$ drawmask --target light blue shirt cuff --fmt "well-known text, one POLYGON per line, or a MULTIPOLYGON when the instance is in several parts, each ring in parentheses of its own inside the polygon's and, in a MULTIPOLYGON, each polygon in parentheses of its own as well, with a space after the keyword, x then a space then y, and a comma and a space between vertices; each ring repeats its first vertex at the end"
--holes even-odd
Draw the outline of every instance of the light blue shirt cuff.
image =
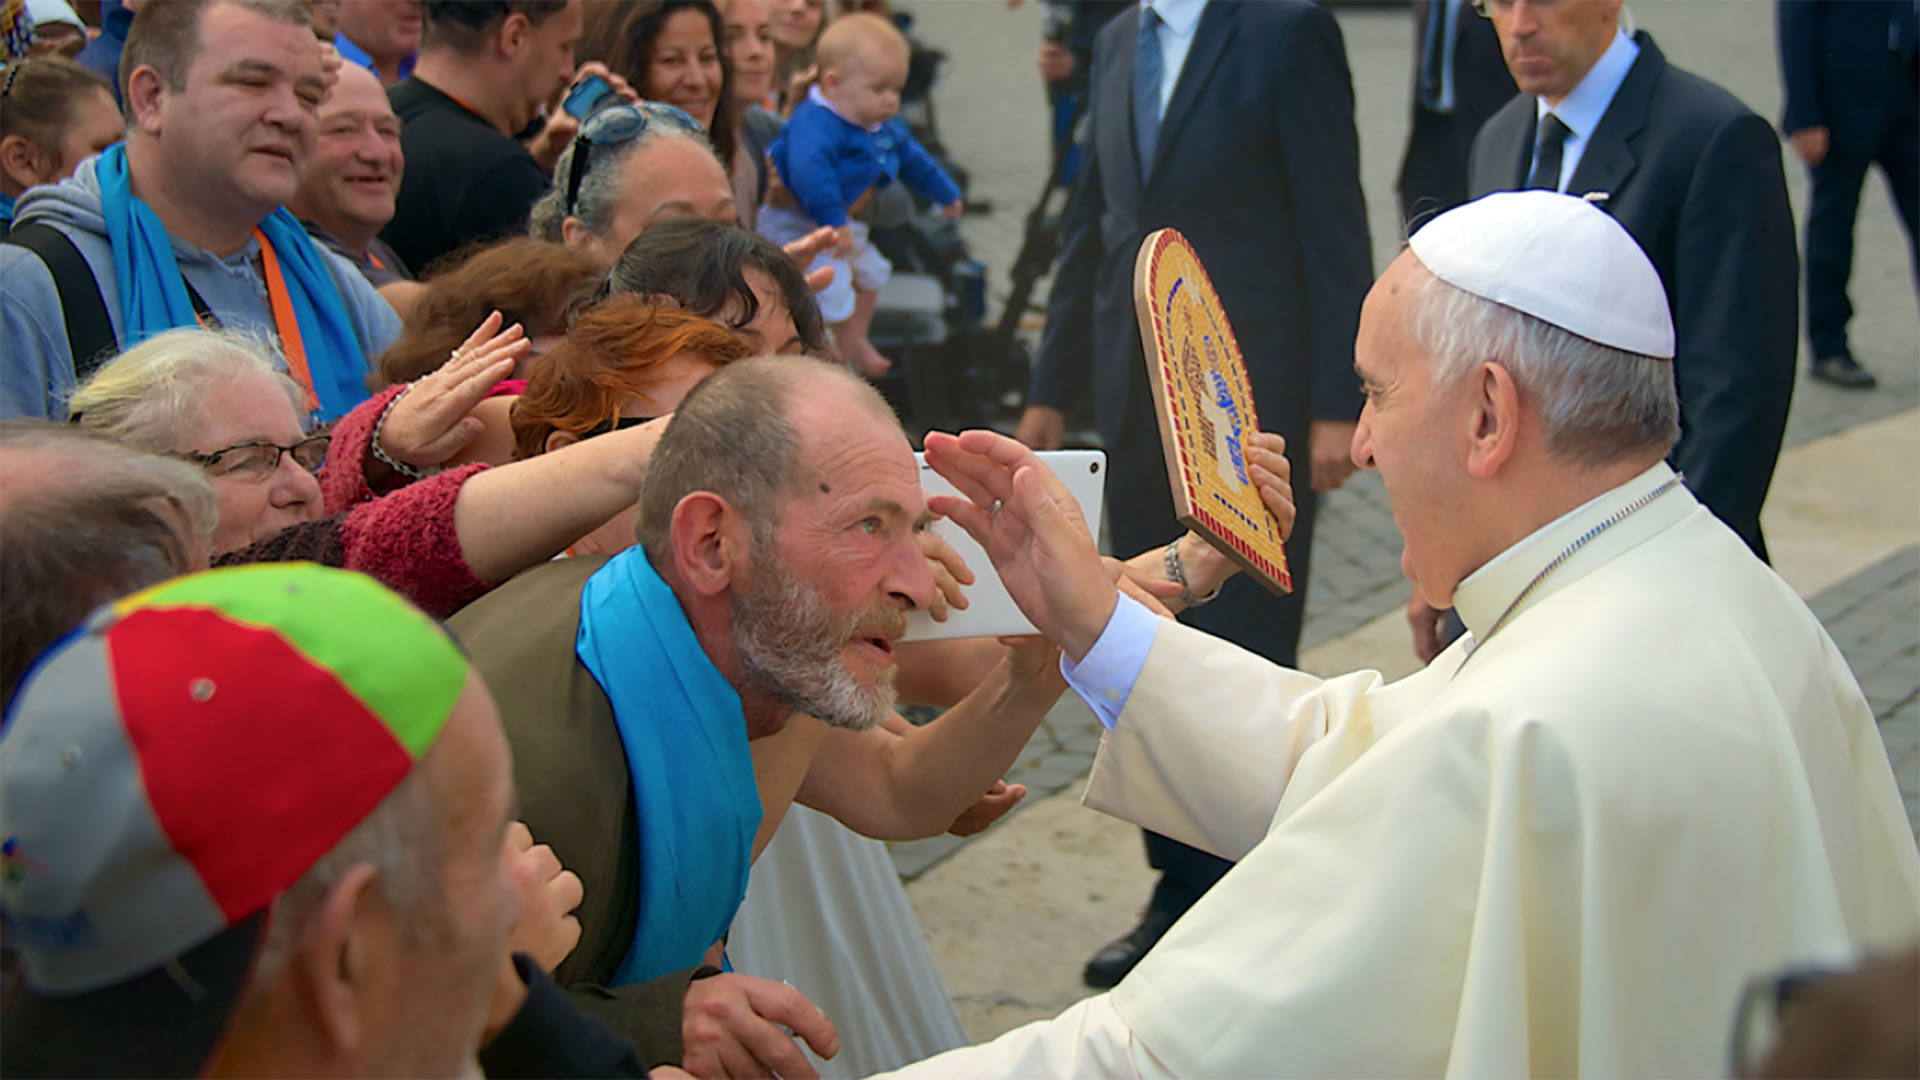
POLYGON ((1123 710, 1143 668, 1162 620, 1143 605, 1122 593, 1100 637, 1077 665, 1062 653, 1061 670, 1072 689, 1086 702, 1106 729, 1111 730, 1123 710))

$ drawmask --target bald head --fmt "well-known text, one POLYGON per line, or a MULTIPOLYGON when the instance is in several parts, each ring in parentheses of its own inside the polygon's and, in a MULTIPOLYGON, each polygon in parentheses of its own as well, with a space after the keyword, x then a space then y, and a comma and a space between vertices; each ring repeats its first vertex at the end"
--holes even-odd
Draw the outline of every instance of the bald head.
POLYGON ((816 54, 821 71, 837 70, 851 64, 863 63, 868 56, 893 58, 903 62, 910 58, 910 46, 906 39, 890 21, 878 15, 859 13, 835 19, 820 36, 816 54))
POLYGON ((812 468, 811 439, 850 411, 862 412, 899 430, 898 420, 885 400, 870 384, 837 365, 801 357, 763 357, 734 362, 700 382, 684 399, 653 452, 642 488, 637 537, 658 565, 667 553, 673 508, 687 495, 702 490, 719 495, 747 519, 757 541, 770 539, 778 527, 780 498, 798 487, 812 468))
POLYGON ((378 77, 366 68, 350 63, 341 66, 337 86, 318 110, 317 141, 312 163, 288 207, 301 219, 317 224, 357 252, 364 250, 395 213, 395 200, 405 166, 399 139, 401 124, 378 77))

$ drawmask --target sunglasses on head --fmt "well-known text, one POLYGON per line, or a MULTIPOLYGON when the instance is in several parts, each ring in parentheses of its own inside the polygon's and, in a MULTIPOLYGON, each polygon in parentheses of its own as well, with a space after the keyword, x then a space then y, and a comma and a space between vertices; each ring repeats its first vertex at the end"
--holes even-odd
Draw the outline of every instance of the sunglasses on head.
POLYGON ((579 192, 594 148, 613 148, 630 142, 655 125, 706 138, 705 128, 692 116, 675 106, 656 102, 624 103, 599 110, 582 123, 573 143, 571 164, 569 169, 564 213, 570 215, 574 212, 579 192))

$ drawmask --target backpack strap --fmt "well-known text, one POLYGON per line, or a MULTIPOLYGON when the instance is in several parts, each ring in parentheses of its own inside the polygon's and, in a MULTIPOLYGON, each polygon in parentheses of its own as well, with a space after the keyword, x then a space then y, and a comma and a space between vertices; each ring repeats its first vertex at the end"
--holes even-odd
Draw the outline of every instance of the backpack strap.
POLYGON ((83 382, 108 358, 118 352, 118 344, 96 279, 84 257, 66 235, 52 226, 41 222, 32 222, 13 229, 4 242, 32 250, 47 267, 59 297, 77 384, 83 382))

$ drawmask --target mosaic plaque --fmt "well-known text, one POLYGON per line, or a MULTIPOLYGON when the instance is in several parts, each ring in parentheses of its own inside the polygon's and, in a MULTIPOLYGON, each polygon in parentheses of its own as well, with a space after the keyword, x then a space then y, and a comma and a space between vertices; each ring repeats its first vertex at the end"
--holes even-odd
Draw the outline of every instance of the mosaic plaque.
POLYGON ((1292 586, 1278 524, 1266 508, 1250 475, 1246 454, 1253 435, 1260 431, 1245 363, 1218 296, 1189 242, 1174 229, 1151 232, 1141 247, 1135 268, 1135 303, 1177 517, 1271 591, 1285 594, 1292 586))

